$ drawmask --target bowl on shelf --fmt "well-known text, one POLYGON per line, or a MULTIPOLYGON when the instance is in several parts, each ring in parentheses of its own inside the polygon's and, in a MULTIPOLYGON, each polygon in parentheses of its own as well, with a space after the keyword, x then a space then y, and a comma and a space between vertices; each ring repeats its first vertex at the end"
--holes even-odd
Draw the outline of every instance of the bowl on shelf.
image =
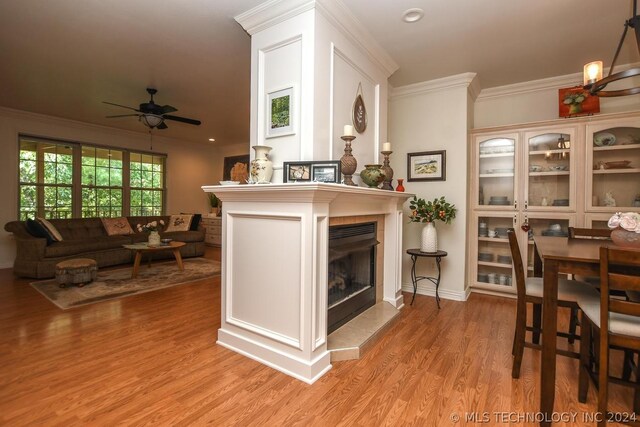
POLYGON ((607 146, 611 146, 615 144, 616 142, 616 136, 608 132, 601 132, 595 135, 594 136, 594 145, 600 147, 607 146))
POLYGON ((488 274, 484 273, 478 273, 477 278, 478 282, 481 282, 488 283, 489 279, 488 278, 488 274))
POLYGON ((529 167, 529 171, 532 172, 539 172, 543 171, 544 168, 542 166, 538 165, 530 165, 529 167))
POLYGON ((504 227, 500 227, 502 228, 497 228, 495 229, 496 235, 496 237, 501 238, 507 238, 508 236, 508 228, 504 227))
POLYGON ((550 165, 549 168, 552 171, 564 171, 568 170, 568 166, 566 165, 550 165))
POLYGON ((498 255, 497 260, 498 263, 509 264, 513 263, 512 262, 512 257, 509 255, 498 255))
POLYGON ((488 262, 493 262, 494 258, 494 254, 492 253, 484 253, 480 252, 479 254, 478 252, 478 259, 479 261, 488 262))
POLYGON ((627 160, 624 160, 620 161, 615 161, 605 162, 604 164, 606 169, 620 169, 629 168, 630 166, 631 161, 627 160))
POLYGON ((569 206, 569 199, 554 199, 552 203, 552 206, 569 206))

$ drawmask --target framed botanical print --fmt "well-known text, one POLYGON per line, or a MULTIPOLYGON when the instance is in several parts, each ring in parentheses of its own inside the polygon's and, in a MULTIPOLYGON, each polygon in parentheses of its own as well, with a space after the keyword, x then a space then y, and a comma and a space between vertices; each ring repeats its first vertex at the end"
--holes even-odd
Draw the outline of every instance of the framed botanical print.
POLYGON ((266 138, 270 138, 294 134, 293 110, 294 108, 294 87, 292 86, 287 88, 268 93, 266 109, 267 110, 266 125, 266 138))

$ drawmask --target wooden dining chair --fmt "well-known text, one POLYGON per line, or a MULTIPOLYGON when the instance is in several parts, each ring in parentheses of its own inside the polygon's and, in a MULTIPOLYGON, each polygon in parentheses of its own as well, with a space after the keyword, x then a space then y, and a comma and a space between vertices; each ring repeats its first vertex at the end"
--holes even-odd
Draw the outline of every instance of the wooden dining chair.
MULTIPOLYGON (((520 370, 524 347, 541 349, 539 342, 539 334, 544 332, 541 328, 541 311, 543 295, 543 279, 538 277, 526 277, 520 250, 515 232, 509 229, 508 236, 515 273, 517 296, 516 322, 512 352, 514 357, 512 369, 512 378, 519 378, 520 370), (533 304, 534 311, 532 328, 527 326, 527 303, 533 304), (532 342, 526 342, 526 330, 533 333, 532 342)), ((580 295, 586 295, 597 296, 597 292, 590 286, 581 282, 560 278, 558 285, 558 306, 578 310, 577 300, 580 295)), ((576 338, 576 320, 571 320, 569 333, 558 332, 557 335, 571 340, 576 338)), ((574 353, 558 349, 556 353, 571 357, 577 357, 574 353)))
MULTIPOLYGON (((635 388, 633 403, 633 409, 640 418, 640 364, 636 365, 636 381, 632 382, 628 379, 611 376, 609 370, 609 348, 626 349, 640 353, 640 302, 616 299, 610 295, 610 290, 631 291, 640 292, 640 251, 625 249, 600 247, 600 270, 601 292, 599 297, 585 296, 578 299, 578 304, 582 310, 581 349, 579 380, 579 402, 586 402, 590 376, 598 386, 598 411, 602 414, 607 414, 608 398, 608 384, 611 382, 635 388), (595 364, 590 349, 593 338, 598 338, 599 344, 596 349, 598 358, 596 374, 592 368, 595 364)), ((606 425, 605 421, 597 425, 606 425)), ((640 426, 640 422, 631 424, 640 426)))

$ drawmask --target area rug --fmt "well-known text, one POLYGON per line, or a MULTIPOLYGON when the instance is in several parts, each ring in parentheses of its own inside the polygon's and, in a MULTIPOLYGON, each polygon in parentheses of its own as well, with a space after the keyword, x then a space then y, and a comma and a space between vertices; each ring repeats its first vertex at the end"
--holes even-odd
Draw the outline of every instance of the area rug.
POLYGON ((99 271, 96 280, 83 287, 70 286, 61 289, 55 279, 30 283, 34 288, 57 306, 64 310, 80 306, 157 290, 213 277, 221 274, 220 262, 202 258, 184 259, 184 271, 179 271, 175 261, 158 263, 154 263, 149 267, 141 265, 137 279, 131 279, 131 268, 99 271))

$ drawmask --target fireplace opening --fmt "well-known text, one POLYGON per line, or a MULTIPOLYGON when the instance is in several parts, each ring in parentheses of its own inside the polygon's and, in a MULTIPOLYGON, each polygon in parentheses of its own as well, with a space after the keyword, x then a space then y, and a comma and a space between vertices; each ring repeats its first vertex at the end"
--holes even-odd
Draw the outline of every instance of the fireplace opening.
POLYGON ((375 289, 376 281, 376 247, 379 243, 376 239, 376 222, 334 226, 329 227, 328 299, 328 332, 330 333, 375 304, 376 293, 375 289))

